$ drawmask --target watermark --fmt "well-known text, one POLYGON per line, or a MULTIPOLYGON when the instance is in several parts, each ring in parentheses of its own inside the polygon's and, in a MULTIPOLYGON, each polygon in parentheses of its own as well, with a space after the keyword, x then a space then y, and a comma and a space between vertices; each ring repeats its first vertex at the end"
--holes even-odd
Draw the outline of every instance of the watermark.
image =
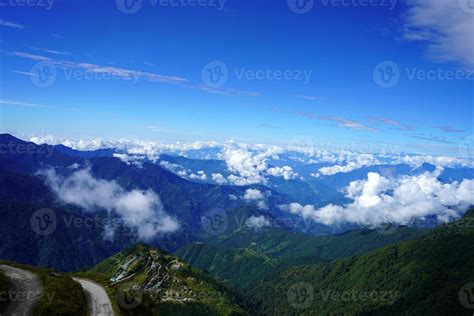
MULTIPOLYGON (((67 214, 59 215, 53 210, 48 208, 44 208, 33 213, 30 219, 31 228, 39 235, 45 236, 53 233, 56 229, 59 226, 67 228, 76 228, 83 229, 100 228, 107 232, 111 232, 123 227, 125 226, 123 219, 119 217, 102 217, 98 215, 84 217, 73 214, 67 214)), ((139 218, 127 220, 127 224, 136 227, 141 224, 141 220, 139 218)), ((83 240, 80 237, 78 241, 83 240)))
POLYGON ((229 79, 231 75, 237 80, 256 81, 300 81, 306 84, 311 80, 312 70, 296 69, 291 70, 287 69, 273 69, 269 68, 255 69, 245 68, 247 67, 229 69, 229 68, 223 61, 212 61, 202 68, 201 75, 204 84, 212 88, 219 88, 225 85, 229 79))
POLYGON ((56 214, 52 209, 44 208, 34 212, 30 219, 30 225, 34 232, 39 235, 44 236, 50 235, 56 230, 57 224, 57 218, 56 214))
MULTIPOLYGON (((321 0, 321 5, 325 7, 333 6, 334 7, 375 7, 388 8, 389 10, 393 10, 397 4, 397 0, 321 0)), ((313 10, 315 4, 315 0, 287 0, 287 5, 291 11, 297 14, 304 14, 308 13, 313 10)))
POLYGON ((305 14, 309 12, 313 9, 314 5, 314 0, 287 0, 287 4, 290 10, 297 14, 305 14))
POLYGON ((141 305, 143 298, 143 291, 141 290, 139 285, 124 284, 117 289, 115 297, 118 305, 125 309, 134 309, 141 305))
MULTIPOLYGON (((17 291, 13 289, 12 289, 7 292, 3 291, 0 291, 0 302, 31 302, 35 301, 38 296, 38 292, 26 291, 17 291)), ((51 293, 45 293, 46 302, 50 305, 55 297, 55 293, 51 293)))
POLYGON ((435 69, 420 69, 415 67, 413 68, 407 67, 403 69, 400 68, 399 64, 393 61, 383 61, 375 66, 373 70, 373 81, 379 86, 385 88, 390 88, 396 86, 399 82, 401 77, 405 76, 407 80, 412 81, 416 80, 419 81, 443 81, 474 80, 474 70, 450 69, 437 68, 435 69))
POLYGON ((226 211, 222 209, 217 208, 209 211, 204 214, 201 219, 201 224, 205 232, 210 235, 219 235, 225 232, 228 227, 229 219, 226 211))
POLYGON ((474 282, 470 282, 462 287, 459 292, 458 295, 459 301, 465 308, 470 309, 474 309, 474 282))
POLYGON ((0 144, 0 154, 29 154, 27 155, 35 154, 44 155, 48 158, 51 157, 54 151, 54 147, 47 145, 37 145, 33 143, 15 143, 11 142, 6 144, 0 144))
MULTIPOLYGON (((224 8, 226 0, 149 0, 151 7, 213 7, 218 10, 222 10, 224 8)), ((126 14, 133 14, 139 12, 143 8, 144 2, 143 0, 116 0, 116 6, 119 11, 126 14)))
POLYGON ((314 300, 314 290, 312 285, 308 283, 304 282, 300 282, 290 287, 287 293, 287 299, 291 306, 297 309, 304 309, 309 308, 312 304, 314 300))
POLYGON ((56 82, 57 74, 57 70, 55 65, 51 63, 47 62, 42 62, 35 64, 32 68, 30 72, 31 73, 30 77, 33 84, 41 88, 46 88, 52 86, 56 82))
POLYGON ((383 302, 388 303, 395 302, 399 295, 399 292, 395 291, 361 291, 353 290, 338 292, 340 291, 322 290, 320 292, 321 296, 324 301, 331 301, 354 302, 370 301, 375 302, 383 302))
POLYGON ((393 10, 397 4, 397 0, 321 0, 323 6, 346 7, 377 7, 388 8, 389 10, 393 10))
POLYGON ((205 85, 206 85, 212 88, 219 88, 223 86, 227 83, 229 76, 229 71, 227 66, 224 62, 220 61, 212 61, 203 68, 201 72, 201 77, 205 85))
POLYGON ((51 10, 53 6, 54 2, 54 0, 0 0, 0 7, 32 7, 45 8, 45 10, 51 10))
POLYGON ((90 65, 84 65, 81 67, 58 66, 49 62, 40 62, 33 66, 30 72, 30 77, 33 84, 41 88, 47 88, 52 86, 58 78, 60 74, 67 80, 101 80, 105 81, 112 80, 126 80, 131 81, 134 85, 142 75, 142 71, 134 71, 110 67, 102 67, 90 65))
POLYGON ((400 70, 398 64, 393 61, 384 61, 375 66, 373 73, 373 78, 376 84, 383 88, 387 88, 395 86, 399 82, 400 78, 400 70))
POLYGON ((465 12, 469 14, 474 14, 474 0, 458 0, 458 3, 461 9, 465 12))
POLYGON ((296 151, 308 152, 309 154, 313 150, 332 152, 348 152, 371 153, 383 155, 394 154, 398 156, 398 154, 401 150, 401 146, 397 144, 383 143, 354 141, 347 143, 341 143, 341 144, 328 140, 323 140, 319 138, 312 138, 311 136, 303 135, 299 135, 290 139, 286 148, 296 151))

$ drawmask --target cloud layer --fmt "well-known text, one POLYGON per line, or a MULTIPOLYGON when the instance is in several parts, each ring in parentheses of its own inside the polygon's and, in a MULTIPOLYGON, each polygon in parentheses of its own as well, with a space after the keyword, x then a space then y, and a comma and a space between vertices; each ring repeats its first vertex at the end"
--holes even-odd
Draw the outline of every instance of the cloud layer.
POLYGON ((341 206, 331 204, 318 209, 311 205, 303 206, 297 203, 279 206, 281 209, 325 225, 335 225, 347 223, 361 225, 378 226, 385 223, 394 223, 408 225, 416 220, 434 217, 440 222, 447 222, 453 219, 457 219, 469 206, 474 204, 474 180, 463 180, 462 182, 442 183, 437 179, 437 172, 427 173, 417 176, 405 176, 394 179, 388 179, 376 173, 370 172, 365 180, 351 182, 346 191, 349 198, 353 199, 352 203, 341 206))
MULTIPOLYGON (((406 17, 404 34, 404 38, 408 40, 426 42, 428 46, 428 55, 435 59, 443 61, 451 61, 460 62, 466 65, 474 66, 474 32, 473 28, 474 20, 474 15, 467 12, 461 6, 463 1, 451 0, 412 0, 407 2, 410 8, 406 17)), ((467 7, 469 1, 464 1, 467 7)))
POLYGON ((78 206, 88 212, 92 212, 102 209, 112 212, 119 216, 124 225, 136 231, 138 238, 144 240, 151 240, 159 234, 175 232, 179 227, 178 222, 167 214, 164 210, 159 197, 156 193, 151 190, 144 191, 140 190, 136 190, 126 191, 114 181, 108 181, 94 178, 89 169, 85 169, 79 170, 67 177, 63 177, 57 174, 54 169, 47 169, 38 173, 46 178, 46 183, 62 202, 78 206))

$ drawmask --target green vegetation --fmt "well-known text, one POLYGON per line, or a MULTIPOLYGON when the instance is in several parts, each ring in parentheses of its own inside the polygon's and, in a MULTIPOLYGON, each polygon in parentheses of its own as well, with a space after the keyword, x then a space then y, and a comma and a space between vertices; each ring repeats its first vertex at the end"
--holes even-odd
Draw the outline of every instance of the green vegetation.
POLYGON ((143 244, 138 244, 119 253, 107 259, 90 270, 87 275, 90 279, 91 274, 103 284, 104 280, 100 275, 104 276, 109 280, 107 286, 113 294, 109 293, 110 297, 117 301, 121 314, 126 315, 220 315, 242 315, 246 313, 235 296, 223 286, 213 280, 201 271, 194 268, 170 254, 143 244), (131 307, 129 303, 124 304, 124 296, 128 302, 132 301, 131 307))
POLYGON ((9 277, 4 274, 0 271, 0 314, 3 312, 8 304, 8 299, 7 301, 9 291, 10 291, 12 285, 9 277))
POLYGON ((273 273, 295 265, 324 262, 367 252, 391 243, 418 237, 424 234, 428 230, 401 227, 392 234, 381 234, 373 230, 356 230, 337 235, 317 236, 301 234, 282 229, 268 228, 256 230, 249 228, 242 228, 207 243, 193 243, 180 249, 176 254, 190 264, 207 272, 212 276, 224 283, 245 293, 246 289, 251 288, 267 276, 273 273))
POLYGON ((474 219, 474 210, 470 211, 463 220, 440 227, 420 238, 387 246, 369 253, 338 260, 330 263, 315 264, 292 267, 268 278, 256 287, 249 291, 248 296, 255 313, 268 315, 325 314, 340 314, 363 315, 375 314, 394 315, 472 315, 472 311, 465 308, 459 301, 458 293, 465 284, 474 281, 474 219), (303 294, 298 299, 298 293, 303 294))
POLYGON ((72 278, 66 275, 55 273, 53 270, 13 263, 6 261, 0 261, 2 263, 29 271, 37 275, 41 280, 43 287, 43 291, 34 309, 34 316, 82 316, 87 315, 87 301, 80 284, 76 283, 72 278))

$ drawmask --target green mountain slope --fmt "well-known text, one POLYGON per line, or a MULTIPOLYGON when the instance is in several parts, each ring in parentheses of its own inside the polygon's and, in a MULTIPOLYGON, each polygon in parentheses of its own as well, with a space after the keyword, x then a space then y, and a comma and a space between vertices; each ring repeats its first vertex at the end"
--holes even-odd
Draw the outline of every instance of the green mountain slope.
MULTIPOLYGON (((67 274, 58 273, 53 270, 45 268, 15 263, 10 261, 0 260, 0 264, 4 264, 10 266, 29 271, 38 276, 41 281, 43 288, 40 296, 34 307, 33 312, 33 316, 84 316, 88 315, 87 301, 86 296, 80 284, 76 282, 67 274)), ((0 313, 6 309, 9 301, 4 299, 4 295, 15 298, 20 300, 22 296, 29 293, 16 292, 11 286, 11 282, 9 278, 0 272, 0 300, 0 313), (8 294, 10 289, 12 293, 8 294)))
POLYGON ((0 313, 4 312, 8 304, 8 294, 11 289, 12 286, 10 278, 0 271, 0 296, 1 294, 0 301, 0 313))
POLYGON ((470 210, 463 220, 440 227, 419 238, 384 247, 369 253, 335 261, 330 263, 306 265, 291 268, 270 277, 266 281, 249 291, 249 297, 256 313, 268 315, 311 315, 334 314, 365 315, 373 314, 394 315, 472 315, 473 311, 466 308, 460 303, 460 292, 463 286, 474 281, 474 210, 470 210))
POLYGON ((205 274, 170 254, 143 244, 138 244, 111 257, 89 270, 89 273, 105 275, 109 280, 109 286, 114 290, 116 299, 121 311, 125 315, 242 315, 246 313, 244 309, 239 306, 236 298, 224 287, 214 281, 205 274))
POLYGON ((258 283, 266 276, 276 271, 295 265, 324 262, 370 251, 389 244, 418 237, 425 233, 426 229, 416 229, 405 227, 402 227, 390 234, 382 234, 374 230, 356 230, 337 235, 315 236, 296 233, 284 229, 266 228, 255 230, 251 228, 243 228, 206 243, 193 243, 178 250, 176 254, 194 266, 206 271, 218 279, 234 288, 244 290, 253 286, 258 283))

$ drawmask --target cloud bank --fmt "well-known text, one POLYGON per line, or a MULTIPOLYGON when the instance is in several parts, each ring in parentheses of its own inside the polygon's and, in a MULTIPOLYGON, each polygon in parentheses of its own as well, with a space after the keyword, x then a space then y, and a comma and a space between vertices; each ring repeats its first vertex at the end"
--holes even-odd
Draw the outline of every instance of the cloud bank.
POLYGON ((396 179, 389 179, 372 172, 367 174, 367 179, 351 182, 346 191, 349 198, 353 199, 352 203, 343 206, 331 204, 318 209, 311 205, 303 206, 297 203, 279 206, 281 209, 325 225, 335 225, 347 223, 377 227, 385 223, 393 223, 408 225, 416 220, 434 217, 441 223, 456 219, 470 206, 474 204, 474 180, 463 180, 462 182, 442 183, 437 179, 437 172, 427 173, 417 176, 403 176, 396 179))
POLYGON ((63 177, 57 174, 54 169, 47 169, 38 173, 46 178, 46 183, 62 202, 78 206, 88 212, 93 212, 100 209, 104 209, 119 216, 124 225, 136 232, 139 239, 144 240, 151 240, 159 234, 170 233, 176 231, 179 227, 179 223, 165 212, 158 195, 151 190, 137 190, 125 191, 116 181, 108 181, 94 178, 89 169, 85 169, 79 170, 67 177, 63 177))

